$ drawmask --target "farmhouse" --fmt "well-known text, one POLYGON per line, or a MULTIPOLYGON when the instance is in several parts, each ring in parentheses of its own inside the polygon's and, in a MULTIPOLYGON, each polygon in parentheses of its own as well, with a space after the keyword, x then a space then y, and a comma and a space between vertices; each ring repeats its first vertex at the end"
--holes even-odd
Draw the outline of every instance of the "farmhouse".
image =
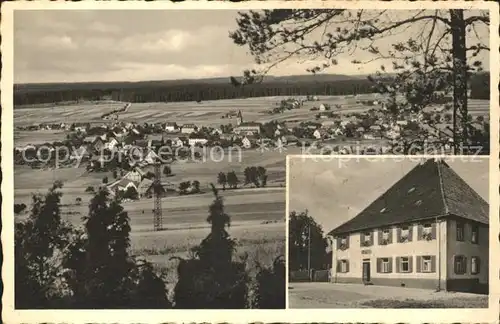
POLYGON ((85 131, 86 133, 89 128, 90 130, 90 123, 75 123, 72 125, 74 130, 75 131, 79 132, 77 131, 84 133, 85 131))
POLYGON ((140 197, 143 197, 148 196, 149 191, 150 193, 150 188, 151 188, 153 184, 153 180, 145 178, 139 183, 138 188, 138 193, 140 197))
POLYGON ((104 148, 110 150, 114 150, 114 149, 119 143, 119 141, 114 137, 110 137, 107 142, 104 144, 104 148))
POLYGON ((188 141, 189 146, 204 145, 208 142, 208 140, 204 138, 189 138, 188 141))
POLYGON ((332 260, 331 281, 337 283, 355 283, 422 288, 452 291, 486 291, 488 286, 488 204, 461 178, 444 161, 430 159, 418 165, 355 217, 328 233, 332 243, 332 260))
POLYGON ((139 182, 138 182, 123 178, 124 179, 119 180, 108 186, 108 188, 109 192, 115 194, 119 191, 126 191, 127 189, 131 187, 135 189, 136 191, 138 190, 139 182))
POLYGON ((163 134, 151 134, 147 136, 148 146, 150 148, 158 146, 162 146, 164 143, 164 138, 163 134))
POLYGON ((127 179, 136 182, 140 182, 143 178, 145 174, 144 171, 137 167, 134 167, 133 169, 123 176, 123 179, 127 179))
POLYGON ((242 134, 249 135, 259 134, 261 130, 261 124, 256 122, 244 122, 239 125, 234 129, 234 133, 238 134, 242 134))
POLYGON ((242 146, 247 149, 252 147, 252 143, 250 139, 246 136, 242 139, 242 146))
POLYGON ((83 143, 91 146, 91 148, 97 151, 101 151, 103 149, 104 145, 104 143, 100 136, 88 136, 83 139, 83 143))
POLYGON ((168 122, 165 124, 165 128, 164 128, 166 132, 176 132, 178 129, 178 125, 174 122, 168 122))

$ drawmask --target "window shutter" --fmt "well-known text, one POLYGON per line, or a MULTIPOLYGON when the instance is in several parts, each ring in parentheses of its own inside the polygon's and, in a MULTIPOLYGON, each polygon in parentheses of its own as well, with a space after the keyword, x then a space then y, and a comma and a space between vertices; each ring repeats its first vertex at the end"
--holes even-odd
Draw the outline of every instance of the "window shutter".
POLYGON ((365 238, 363 231, 361 234, 360 232, 360 246, 363 247, 364 238, 365 238))
POLYGON ((346 272, 349 272, 349 260, 346 260, 346 272))
POLYGON ((392 273, 393 258, 391 257, 389 258, 388 258, 389 260, 389 264, 388 269, 389 271, 387 272, 392 273))
POLYGON ((391 228, 389 228, 389 237, 388 239, 390 245, 393 241, 393 229, 391 228))
POLYGON ((349 248, 350 236, 351 235, 347 235, 346 238, 346 248, 349 248))
POLYGON ((423 226, 420 224, 418 224, 417 233, 417 240, 421 240, 423 239, 422 235, 423 237, 423 226))
POLYGON ((375 235, 374 231, 372 231, 370 237, 370 246, 373 246, 374 244, 374 233, 375 235))
POLYGON ((463 258, 464 266, 464 274, 468 273, 467 272, 467 257, 464 256, 463 258))
POLYGON ((431 229, 431 236, 433 240, 436 239, 437 236, 436 231, 437 233, 436 223, 433 223, 431 229))
POLYGON ((476 262, 477 273, 479 274, 481 270, 481 262, 479 257, 477 257, 476 262))
POLYGON ((396 257, 396 272, 399 273, 400 273, 400 267, 401 259, 400 257, 396 257))
POLYGON ((400 243, 401 241, 401 228, 399 227, 397 227, 396 234, 397 238, 397 242, 400 243))
POLYGON ((382 229, 378 229, 377 232, 378 230, 378 245, 382 245, 383 231, 382 229))
POLYGON ((381 258, 377 258, 376 262, 377 262, 376 266, 377 270, 377 273, 381 273, 381 264, 382 260, 381 258))
POLYGON ((409 229, 408 242, 411 242, 413 239, 413 224, 411 224, 410 226, 409 224, 409 229))
POLYGON ((436 272, 436 256, 431 256, 431 272, 434 272, 432 273, 436 272))
POLYGON ((339 272, 340 272, 341 268, 341 261, 339 260, 338 259, 337 264, 336 271, 339 272))
POLYGON ((341 243, 341 237, 337 237, 336 241, 337 243, 337 249, 340 249, 341 243))
POLYGON ((409 273, 413 272, 412 265, 413 267, 413 256, 411 256, 408 258, 409 262, 409 271, 408 271, 409 273))
POLYGON ((422 262, 422 256, 416 256, 416 272, 418 273, 422 272, 421 268, 422 262))

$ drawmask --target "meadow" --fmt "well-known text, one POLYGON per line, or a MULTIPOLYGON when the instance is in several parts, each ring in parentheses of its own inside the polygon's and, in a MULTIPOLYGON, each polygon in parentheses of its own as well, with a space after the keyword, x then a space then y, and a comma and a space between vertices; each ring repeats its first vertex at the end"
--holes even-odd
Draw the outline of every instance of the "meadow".
MULTIPOLYGON (((192 123, 202 126, 218 127, 222 124, 236 123, 236 119, 221 118, 228 112, 241 110, 245 121, 267 122, 273 120, 283 121, 292 119, 305 120, 313 119, 318 111, 310 111, 310 108, 317 107, 322 103, 331 105, 334 111, 349 112, 361 112, 372 108, 355 102, 359 100, 377 100, 383 97, 376 94, 364 94, 357 97, 335 96, 318 96, 319 101, 308 101, 299 109, 286 111, 282 114, 271 115, 266 112, 277 106, 281 101, 290 97, 262 97, 242 99, 235 99, 194 102, 148 103, 133 103, 127 112, 119 114, 120 121, 141 123, 148 122, 159 122, 174 121, 179 124, 192 123), (341 105, 341 109, 334 109, 335 105, 341 105)), ((99 118, 102 114, 123 106, 123 103, 107 103, 103 104, 82 104, 37 108, 14 109, 14 122, 16 126, 20 126, 46 122, 55 123, 60 122, 71 123, 76 121, 83 122, 102 123, 107 122, 99 118)), ((469 99, 468 105, 471 115, 488 115, 489 109, 489 100, 469 99)))

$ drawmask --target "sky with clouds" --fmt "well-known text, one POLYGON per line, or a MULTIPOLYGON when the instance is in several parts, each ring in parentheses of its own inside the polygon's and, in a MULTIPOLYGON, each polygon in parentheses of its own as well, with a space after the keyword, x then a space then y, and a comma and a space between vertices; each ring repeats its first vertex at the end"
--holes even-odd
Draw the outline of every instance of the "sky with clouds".
MULTIPOLYGON (((420 162, 420 158, 379 159, 371 158, 366 159, 346 158, 340 160, 331 158, 304 159, 300 157, 292 157, 289 162, 289 210, 300 212, 308 210, 310 215, 322 226, 325 234, 350 219, 354 217, 388 189, 412 169, 420 162)), ((460 158, 446 160, 450 167, 484 199, 488 201, 489 184, 488 159, 472 157, 467 157, 465 161, 460 158)))
MULTIPOLYGON (((230 75, 240 75, 242 70, 253 66, 253 59, 247 52, 247 48, 236 46, 229 37, 229 32, 237 28, 236 21, 237 11, 232 10, 17 10, 14 16, 14 83, 106 81, 137 81, 215 77, 226 77, 230 75)), ((341 74, 363 74, 372 73, 381 65, 380 60, 360 67, 349 64, 354 57, 342 54, 338 59, 339 64, 325 72, 341 74)), ((273 70, 272 75, 294 75, 306 73, 307 63, 289 62, 273 70)), ((391 41, 408 39, 410 30, 384 42, 381 46, 389 46, 391 41)), ((482 59, 488 67, 486 54, 482 59)), ((481 37, 488 34, 480 30, 481 37)))

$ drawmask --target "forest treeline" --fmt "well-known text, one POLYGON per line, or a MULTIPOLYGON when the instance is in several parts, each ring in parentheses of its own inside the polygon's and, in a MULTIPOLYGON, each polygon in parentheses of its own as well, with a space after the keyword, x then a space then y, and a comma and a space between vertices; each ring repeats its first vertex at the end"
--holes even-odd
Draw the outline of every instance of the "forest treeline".
MULTIPOLYGON (((14 106, 64 102, 110 100, 129 102, 169 102, 196 101, 243 98, 274 96, 317 95, 349 95, 370 93, 374 92, 373 83, 367 79, 360 79, 354 78, 329 81, 308 81, 303 79, 294 82, 280 81, 272 81, 236 87, 229 82, 205 82, 201 80, 197 82, 176 84, 172 82, 163 83, 158 82, 120 83, 59 84, 47 85, 15 85, 14 94, 14 106)), ((469 82, 472 99, 489 99, 489 72, 472 75, 469 82)))

